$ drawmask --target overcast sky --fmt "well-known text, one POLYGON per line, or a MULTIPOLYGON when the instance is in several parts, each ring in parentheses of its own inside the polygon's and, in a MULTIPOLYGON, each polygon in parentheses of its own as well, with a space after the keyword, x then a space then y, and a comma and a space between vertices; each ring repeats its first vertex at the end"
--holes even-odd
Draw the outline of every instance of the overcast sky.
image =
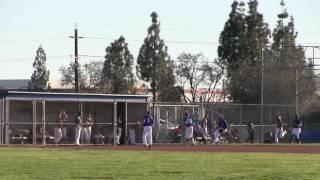
MULTIPOLYGON (((125 37, 129 45, 129 49, 136 59, 140 47, 147 33, 147 29, 151 23, 150 13, 155 10, 158 14, 161 25, 161 36, 166 42, 171 56, 174 60, 181 52, 202 53, 210 59, 216 58, 216 54, 219 35, 229 14, 233 0, 161 0, 155 1, 145 0, 44 0, 0 0, 0 79, 29 79, 33 70, 32 65, 38 46, 42 45, 47 55, 47 66, 51 72, 50 79, 60 79, 59 67, 68 64, 74 60, 72 56, 74 52, 74 40, 68 37, 74 33, 75 23, 77 23, 79 34, 84 39, 79 39, 79 55, 87 55, 95 57, 81 56, 79 61, 83 64, 92 60, 102 60, 107 46, 121 35, 125 37)), ((298 43, 304 45, 320 45, 320 38, 319 23, 320 13, 319 9, 320 0, 285 0, 286 7, 289 14, 294 16, 297 31, 299 32, 298 43)), ((281 11, 280 0, 259 0, 259 9, 272 30, 276 24, 277 14, 281 11)), ((320 50, 316 50, 315 56, 320 58, 320 50)), ((307 49, 308 56, 310 56, 311 49, 307 49)))

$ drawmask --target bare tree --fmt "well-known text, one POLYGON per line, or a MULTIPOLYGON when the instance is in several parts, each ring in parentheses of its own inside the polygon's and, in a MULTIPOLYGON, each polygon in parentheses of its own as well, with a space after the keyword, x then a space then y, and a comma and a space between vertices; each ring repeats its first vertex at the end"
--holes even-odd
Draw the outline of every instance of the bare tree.
MULTIPOLYGON (((80 90, 83 92, 100 92, 104 91, 100 83, 102 70, 103 66, 103 61, 92 61, 88 63, 83 65, 79 65, 78 70, 79 80, 80 90)), ((73 86, 75 85, 74 76, 74 71, 75 65, 72 61, 68 66, 61 66, 59 70, 60 71, 62 75, 61 82, 62 86, 72 85, 73 86)))
POLYGON ((177 82, 180 87, 180 92, 183 97, 185 102, 198 102, 202 98, 202 102, 210 102, 214 101, 214 99, 218 97, 215 90, 220 83, 223 77, 223 68, 215 61, 209 61, 201 54, 182 53, 178 58, 178 63, 177 61, 176 68, 177 82), (190 88, 191 92, 191 97, 187 96, 186 88, 190 88))

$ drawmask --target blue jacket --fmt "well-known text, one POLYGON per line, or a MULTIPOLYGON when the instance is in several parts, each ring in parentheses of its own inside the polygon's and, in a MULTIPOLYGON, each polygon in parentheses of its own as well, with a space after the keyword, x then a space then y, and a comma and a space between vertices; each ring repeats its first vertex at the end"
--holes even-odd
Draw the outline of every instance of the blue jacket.
POLYGON ((226 129, 228 128, 228 124, 226 120, 223 118, 219 118, 218 121, 218 128, 221 129, 219 128, 226 129))
POLYGON ((153 124, 153 117, 150 115, 145 115, 144 118, 143 126, 152 126, 153 124))
POLYGON ((296 128, 300 128, 302 126, 302 122, 300 117, 296 117, 294 121, 294 127, 296 128))
POLYGON ((185 117, 184 120, 185 127, 189 127, 193 126, 192 118, 190 117, 185 117))

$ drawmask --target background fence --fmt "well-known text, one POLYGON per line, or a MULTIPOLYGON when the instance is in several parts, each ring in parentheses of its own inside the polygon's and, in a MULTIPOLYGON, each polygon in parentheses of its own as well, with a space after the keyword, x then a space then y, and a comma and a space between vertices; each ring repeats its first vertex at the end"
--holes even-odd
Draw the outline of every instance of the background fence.
MULTIPOLYGON (((222 113, 230 125, 230 130, 233 130, 239 137, 242 144, 248 138, 247 125, 250 121, 254 124, 255 140, 256 143, 273 143, 274 139, 273 136, 276 117, 279 113, 282 117, 286 128, 289 133, 295 114, 295 106, 291 105, 268 105, 246 104, 214 103, 202 104, 198 103, 192 104, 164 103, 157 103, 153 105, 153 113, 155 118, 155 122, 153 130, 154 142, 159 143, 179 143, 183 142, 183 135, 178 137, 177 129, 180 125, 183 132, 183 117, 186 110, 190 113, 195 121, 200 120, 207 114, 209 116, 208 121, 208 128, 209 132, 216 127, 218 114, 222 113)), ((64 124, 66 128, 68 138, 66 142, 72 144, 74 140, 74 125, 72 121, 76 116, 77 103, 70 103, 66 104, 62 103, 46 103, 46 109, 42 109, 41 102, 31 103, 33 102, 11 102, 11 106, 10 115, 10 121, 6 122, 5 111, 3 107, 5 104, 5 100, 1 100, 0 105, 0 141, 1 145, 8 141, 11 144, 42 144, 43 128, 44 127, 47 145, 53 143, 53 132, 54 128, 57 124, 56 120, 61 108, 67 110, 71 121, 64 124), (37 114, 35 119, 32 118, 34 113, 37 114), (41 117, 44 110, 45 118, 41 117), (36 134, 31 131, 36 129, 36 134)), ((83 108, 85 112, 92 112, 95 120, 92 135, 100 134, 104 136, 103 143, 110 143, 112 139, 113 126, 112 121, 111 109, 112 104, 86 103, 83 108), (111 111, 108 112, 100 107, 106 107, 111 111)), ((301 138, 303 142, 320 142, 320 106, 312 106, 304 107, 300 106, 303 123, 301 138)), ((135 134, 136 142, 141 144, 142 128, 142 119, 144 112, 134 112, 133 108, 129 108, 129 114, 138 114, 136 118, 128 117, 128 130, 135 129, 135 134)), ((290 137, 288 134, 281 142, 289 142, 290 137)), ((93 143, 95 143, 95 138, 91 137, 93 143)))
MULTIPOLYGON (((163 103, 158 103, 154 105, 154 110, 155 116, 158 121, 155 137, 158 142, 169 143, 173 142, 176 143, 183 141, 183 137, 178 137, 175 129, 181 124, 183 128, 183 114, 187 111, 193 116, 194 120, 201 119, 207 114, 209 116, 208 123, 208 129, 210 133, 216 126, 219 113, 222 113, 230 125, 230 131, 231 131, 240 138, 241 143, 245 142, 248 137, 247 125, 250 121, 254 124, 255 142, 258 143, 274 143, 274 130, 276 122, 276 116, 281 115, 285 125, 284 126, 288 133, 280 142, 289 142, 291 137, 290 134, 295 113, 295 105, 276 105, 244 104, 219 103, 197 104, 185 104, 163 103)), ((319 110, 320 106, 300 107, 303 111, 301 115, 303 119, 303 126, 301 135, 303 142, 320 142, 320 112, 319 110)))

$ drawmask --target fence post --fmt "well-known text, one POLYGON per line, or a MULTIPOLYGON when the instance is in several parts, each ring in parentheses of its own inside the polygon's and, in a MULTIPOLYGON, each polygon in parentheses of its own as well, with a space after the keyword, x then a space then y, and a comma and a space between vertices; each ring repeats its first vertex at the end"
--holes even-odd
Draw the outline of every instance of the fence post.
POLYGON ((128 135, 128 118, 127 114, 128 112, 127 107, 128 109, 128 103, 126 98, 125 103, 125 107, 124 112, 125 110, 124 125, 125 125, 124 130, 125 130, 124 133, 125 137, 124 135, 124 144, 128 144, 128 138, 129 140, 128 135))
POLYGON ((32 144, 34 144, 35 146, 36 142, 36 123, 37 123, 36 119, 37 113, 37 109, 36 104, 37 106, 37 101, 33 99, 32 102, 32 144))
POLYGON ((272 115, 271 106, 269 106, 269 123, 271 126, 272 122, 272 115))
POLYGON ((263 143, 263 128, 264 130, 263 125, 263 104, 261 104, 260 107, 261 108, 260 111, 260 134, 259 132, 260 137, 259 140, 260 138, 260 143, 263 143))
POLYGON ((241 127, 242 123, 242 105, 240 105, 240 119, 239 117, 240 121, 239 123, 241 127))
POLYGON ((5 144, 8 145, 9 145, 9 140, 10 140, 9 138, 10 124, 9 120, 10 122, 10 100, 6 100, 5 103, 5 121, 4 119, 5 123, 4 122, 5 130, 5 144))
POLYGON ((166 125, 168 131, 169 125, 169 111, 166 111, 166 125))
POLYGON ((178 123, 177 118, 177 107, 174 107, 174 114, 175 124, 177 124, 178 123))
MULTIPOLYGON (((45 131, 46 133, 45 118, 46 114, 45 107, 45 100, 42 100, 42 144, 44 148, 46 144, 46 136, 45 131)), ((50 137, 47 139, 50 140, 50 137)))
POLYGON ((116 143, 117 128, 116 130, 117 127, 116 125, 117 123, 117 104, 116 100, 114 100, 113 115, 113 144, 115 147, 116 143))
POLYGON ((3 129, 4 115, 4 99, 1 99, 1 115, 0 119, 1 117, 0 122, 0 132, 1 130, 0 134, 1 138, 0 139, 1 143, 1 147, 3 147, 3 129))

